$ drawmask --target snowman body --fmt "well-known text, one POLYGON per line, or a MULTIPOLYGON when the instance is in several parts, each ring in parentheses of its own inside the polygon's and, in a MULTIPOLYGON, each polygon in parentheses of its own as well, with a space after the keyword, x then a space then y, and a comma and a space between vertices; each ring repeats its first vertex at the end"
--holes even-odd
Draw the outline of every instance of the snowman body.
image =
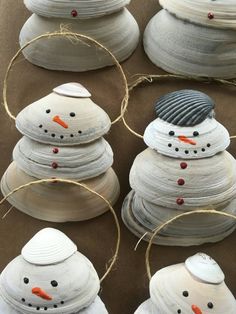
POLYGON ((154 16, 147 25, 144 35, 144 46, 146 53, 152 62, 158 66, 169 72, 185 75, 233 78, 236 74, 236 39, 236 8, 234 0, 226 0, 214 1, 202 0, 197 2, 192 0, 187 0, 179 2, 178 0, 160 0, 160 5, 164 8, 154 16))
MULTIPOLYGON (((25 136, 17 143, 13 153, 13 162, 2 177, 1 186, 2 191, 5 196, 16 187, 38 179, 59 178, 83 182, 98 193, 103 194, 113 205, 119 196, 119 183, 116 175, 111 167, 113 162, 113 153, 111 147, 103 137, 110 129, 111 122, 107 114, 90 99, 90 95, 86 89, 75 82, 58 87, 49 95, 30 105, 20 112, 16 120, 17 129, 25 136)), ((54 182, 30 187, 10 197, 9 202, 20 210, 32 216, 40 219, 58 222, 84 220, 97 216, 109 210, 103 200, 81 187, 58 182, 54 182)))
POLYGON ((8 314, 26 313, 31 314, 40 311, 46 311, 57 314, 93 314, 97 313, 106 314, 108 313, 102 301, 97 295, 100 288, 99 278, 91 262, 83 255, 77 251, 77 248, 73 242, 58 230, 47 228, 37 233, 24 247, 20 256, 16 257, 13 261, 9 263, 3 271, 0 278, 0 307, 1 313, 8 314))
MULTIPOLYGON (((157 102, 156 110, 159 117, 146 128, 144 135, 144 141, 149 147, 137 156, 130 171, 130 183, 132 190, 125 199, 122 212, 123 219, 128 228, 139 237, 150 232, 171 218, 182 213, 199 209, 207 210, 214 209, 228 213, 235 214, 236 172, 236 162, 232 155, 225 151, 229 144, 229 135, 226 129, 216 121, 213 115, 214 102, 206 95, 196 91, 183 90, 166 95, 157 102)), ((154 239, 155 243, 166 245, 179 245, 183 246, 198 245, 207 242, 217 242, 231 233, 235 228, 234 221, 220 216, 204 215, 199 214, 193 217, 189 216, 172 224, 154 239)), ((145 239, 149 239, 148 234, 145 239)))
POLYGON ((181 314, 222 314, 220 313, 234 314, 236 310, 236 302, 234 297, 224 282, 224 274, 216 262, 204 253, 199 253, 187 259, 185 263, 183 263, 166 267, 157 272, 152 278, 150 282, 150 299, 141 304, 134 314, 170 314, 174 313, 181 314))
MULTIPOLYGON (((20 45, 23 46, 27 42, 36 37, 46 33, 58 32, 64 24, 69 31, 82 34, 91 37, 96 40, 112 52, 120 62, 126 59, 134 52, 139 40, 139 30, 138 25, 131 13, 124 7, 131 1, 127 0, 99 1, 95 0, 78 1, 32 0, 26 0, 25 5, 33 14, 26 22, 23 27, 20 34, 20 45)), ((27 60, 34 64, 48 69, 70 71, 86 71, 105 67, 114 63, 110 56, 93 44, 82 40, 75 43, 63 37, 56 37, 58 38, 43 39, 33 44, 23 52, 27 60)))

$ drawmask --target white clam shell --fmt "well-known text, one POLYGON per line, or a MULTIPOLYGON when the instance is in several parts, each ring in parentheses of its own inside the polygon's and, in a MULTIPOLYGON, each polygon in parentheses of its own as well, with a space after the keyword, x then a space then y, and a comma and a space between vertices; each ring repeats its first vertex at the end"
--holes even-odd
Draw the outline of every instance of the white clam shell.
MULTIPOLYGON (((107 205, 102 199, 81 187, 64 183, 52 183, 35 185, 24 189, 8 198, 9 202, 18 209, 31 216, 43 220, 56 222, 77 221, 87 220, 102 214, 109 209, 107 205)), ((82 182, 96 192, 104 196, 112 205, 117 201, 120 190, 118 178, 111 167, 107 172, 95 178, 87 180, 82 182)), ((36 178, 29 176, 18 168, 14 162, 6 170, 1 182, 1 189, 3 194, 6 195, 15 188, 36 180, 36 178)))
POLYGON ((75 19, 76 18, 81 19, 94 18, 100 16, 107 15, 105 14, 110 14, 121 9, 130 3, 130 0, 77 0, 72 1, 66 0, 68 1, 56 0, 40 0, 42 1, 34 0, 23 0, 27 8, 38 15, 49 17, 60 18, 71 18, 75 19), (71 14, 73 10, 76 10, 76 17, 71 14))
POLYGON ((190 159, 196 159, 210 157, 215 155, 220 152, 224 151, 230 145, 230 139, 229 134, 225 127, 215 120, 208 118, 199 124, 191 127, 182 127, 168 123, 159 118, 150 123, 146 129, 144 135, 144 140, 147 145, 148 146, 153 149, 164 155, 177 158, 190 159), (187 144, 179 140, 178 136, 184 136, 195 141, 196 145, 187 144), (200 134, 196 138, 192 135, 196 131, 200 134), (170 137, 169 133, 170 131, 174 131, 175 135, 170 137))
MULTIPOLYGON (((24 25, 20 34, 20 43, 21 47, 27 42, 36 37, 43 34, 58 31, 62 25, 67 25, 70 31, 86 35, 95 39, 113 53, 120 62, 128 58, 137 47, 139 39, 139 30, 137 22, 127 9, 123 9, 116 13, 99 18, 86 20, 69 20, 68 26, 68 19, 54 18, 47 18, 33 14, 24 25)), ((71 42, 68 38, 56 37, 58 38, 42 39, 24 50, 24 55, 26 59, 32 63, 45 68, 54 70, 75 71, 79 72, 102 68, 114 64, 114 62, 109 54, 90 43, 84 42, 80 40, 77 42, 71 42)))
POLYGON ((31 140, 24 136, 16 145, 13 152, 13 160, 17 163, 18 167, 29 175, 40 179, 56 177, 75 180, 86 180, 100 175, 108 170, 113 165, 113 153, 111 147, 105 139, 101 138, 88 144, 74 146, 56 147, 53 145, 44 144, 31 140), (59 167, 55 169, 52 166, 55 161, 59 167), (59 152, 55 155, 55 149, 59 152))
POLYGON ((195 255, 190 257, 185 261, 185 265, 188 270, 190 271, 190 273, 200 280, 211 284, 219 284, 223 282, 225 278, 224 274, 222 270, 218 264, 217 265, 216 261, 209 256, 203 253, 199 253, 195 255))
POLYGON ((195 0, 182 0, 181 2, 177 0, 160 0, 160 5, 169 12, 184 20, 190 21, 196 23, 210 27, 223 28, 229 28, 236 29, 236 4, 234 0, 216 0, 218 1, 198 0, 197 4, 195 0), (209 19, 208 16, 209 12, 214 15, 214 19, 209 19))
POLYGON ((47 265, 59 263, 65 260, 71 256, 77 251, 77 247, 65 234, 58 230, 51 228, 45 228, 40 231, 36 234, 34 236, 22 249, 21 253, 23 257, 26 261, 35 265, 47 265))
MULTIPOLYGON (((229 235, 236 229, 236 223, 229 218, 223 218, 220 216, 194 214, 194 216, 185 217, 184 219, 180 219, 171 224, 160 232, 153 240, 153 243, 160 245, 171 246, 186 246, 199 245, 205 243, 212 243, 220 241, 229 235)), ((166 207, 158 206, 147 201, 140 197, 132 190, 125 198, 122 208, 122 219, 128 229, 140 239, 141 238, 146 241, 149 241, 153 230, 160 226, 168 220, 185 211, 173 209, 166 207)), ((219 206, 215 206, 215 209, 231 214, 235 214, 236 199, 231 202, 219 206)))
POLYGON ((89 98, 79 98, 63 96, 54 92, 50 94, 24 108, 17 116, 16 121, 16 126, 22 134, 36 141, 48 144, 57 145, 77 145, 92 142, 105 134, 109 131, 111 124, 110 118, 103 109, 98 106, 89 98), (59 123, 54 121, 56 117, 65 123, 64 126, 59 123))
POLYGON ((77 247, 68 237, 58 230, 50 228, 47 228, 40 231, 26 244, 22 250, 22 254, 10 262, 3 271, 0 277, 0 310, 5 309, 4 314, 16 313, 29 314, 36 313, 36 311, 48 311, 54 314, 92 314, 96 313, 107 314, 105 306, 97 295, 100 288, 100 283, 97 273, 92 264, 86 257, 77 251, 77 247), (41 298, 33 293, 35 286, 47 295, 50 299, 41 298), (27 284, 24 280, 24 277, 28 279, 27 284), (56 281, 56 286, 51 283, 56 281))
POLYGON ((82 98, 86 98, 91 97, 91 95, 89 91, 82 85, 78 83, 74 82, 76 83, 69 83, 61 85, 53 89, 53 92, 63 96, 75 97, 82 98))
POLYGON ((164 156, 149 148, 139 154, 136 158, 132 166, 130 173, 130 184, 137 194, 146 200, 154 204, 179 210, 190 210, 202 207, 216 206, 230 201, 236 197, 236 161, 231 154, 226 151, 215 155, 210 158, 190 160, 186 161, 187 167, 185 171, 181 167, 182 160, 176 159, 164 156), (184 204, 179 205, 175 202, 180 197, 184 199, 184 204), (183 185, 177 183, 179 179, 185 180, 183 185))
MULTIPOLYGON (((162 68, 168 72, 193 76, 203 76, 219 78, 234 78, 236 75, 236 41, 235 30, 217 29, 210 27, 197 25, 177 18, 166 10, 162 10, 152 18, 146 28, 144 35, 144 48, 147 55, 154 64, 162 68)), ((175 1, 181 5, 183 1, 175 1)))

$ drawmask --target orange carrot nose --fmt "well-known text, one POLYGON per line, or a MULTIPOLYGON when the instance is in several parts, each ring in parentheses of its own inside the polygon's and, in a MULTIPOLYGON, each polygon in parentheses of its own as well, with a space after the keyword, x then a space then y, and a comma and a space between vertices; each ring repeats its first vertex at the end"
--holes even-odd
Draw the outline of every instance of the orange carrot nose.
POLYGON ((32 293, 41 298, 45 300, 52 300, 52 297, 48 295, 45 291, 38 287, 34 287, 36 288, 32 288, 32 293))
POLYGON ((61 119, 58 115, 53 117, 53 121, 57 123, 63 127, 64 128, 68 128, 68 124, 66 123, 62 120, 61 119))
POLYGON ((196 314, 202 314, 202 312, 199 307, 195 306, 197 305, 192 305, 192 311, 196 314))
POLYGON ((178 139, 183 142, 188 144, 195 145, 196 145, 196 142, 194 140, 190 139, 185 136, 181 136, 183 135, 179 136, 178 135, 178 139))

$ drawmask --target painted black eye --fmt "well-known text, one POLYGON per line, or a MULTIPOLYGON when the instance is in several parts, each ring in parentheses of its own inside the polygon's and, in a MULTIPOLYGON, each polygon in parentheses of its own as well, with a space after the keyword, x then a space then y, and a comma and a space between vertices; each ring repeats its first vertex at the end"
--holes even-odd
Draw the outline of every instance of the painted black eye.
POLYGON ((28 284, 29 283, 29 279, 25 277, 23 280, 25 284, 28 284))
POLYGON ((188 291, 183 291, 183 295, 184 297, 188 297, 189 295, 188 291))
POLYGON ((76 114, 73 112, 71 112, 70 115, 71 117, 75 117, 76 114))
POLYGON ((193 136, 196 136, 194 137, 199 136, 199 132, 198 131, 194 131, 193 134, 193 136))
POLYGON ((170 136, 174 136, 175 134, 175 132, 174 131, 170 131, 169 134, 170 136))
POLYGON ((52 111, 49 109, 47 109, 46 112, 48 114, 52 111))
POLYGON ((213 309, 214 306, 212 302, 210 302, 207 304, 208 308, 213 309))
POLYGON ((57 287, 58 286, 58 282, 54 280, 52 282, 51 280, 51 284, 53 287, 57 287))

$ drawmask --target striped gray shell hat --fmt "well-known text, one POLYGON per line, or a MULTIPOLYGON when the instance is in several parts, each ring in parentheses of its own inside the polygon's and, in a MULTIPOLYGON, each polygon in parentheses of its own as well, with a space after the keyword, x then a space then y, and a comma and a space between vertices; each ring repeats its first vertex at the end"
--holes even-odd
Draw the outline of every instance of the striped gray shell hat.
POLYGON ((199 91, 185 89, 187 90, 181 90, 169 93, 163 96, 156 102, 155 106, 155 110, 158 117, 167 122, 175 125, 182 126, 193 126, 201 123, 207 118, 214 118, 214 101, 207 95, 199 91))

